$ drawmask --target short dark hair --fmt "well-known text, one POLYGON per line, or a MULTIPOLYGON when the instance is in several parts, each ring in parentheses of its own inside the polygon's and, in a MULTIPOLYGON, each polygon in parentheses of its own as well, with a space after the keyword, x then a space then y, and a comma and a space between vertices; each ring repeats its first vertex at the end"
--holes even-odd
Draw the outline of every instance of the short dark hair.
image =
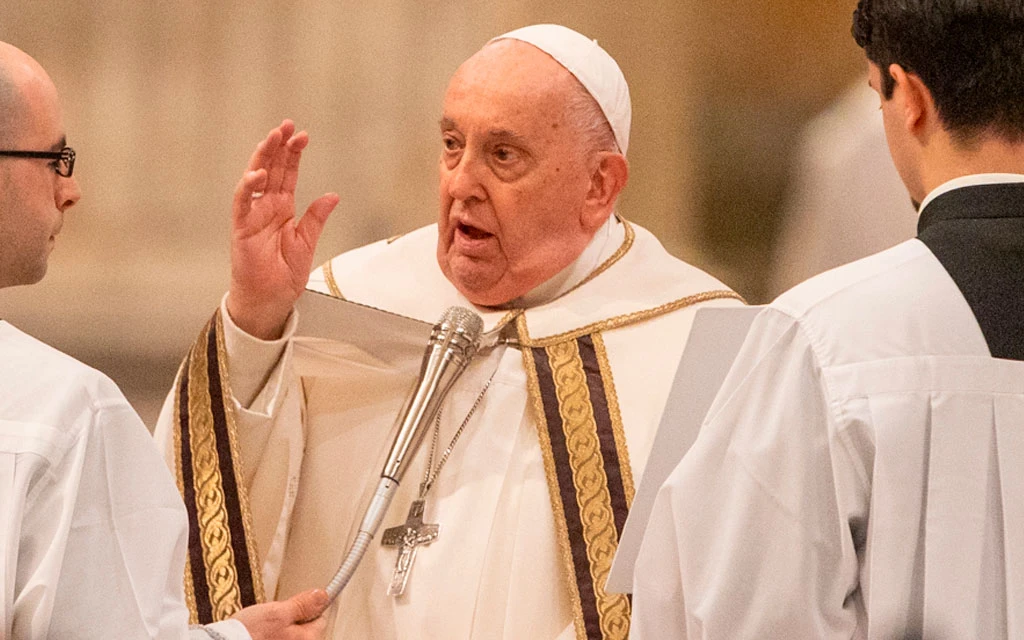
POLYGON ((882 70, 882 94, 887 99, 892 98, 895 82, 888 70, 890 64, 897 64, 920 78, 930 91, 943 126, 960 142, 968 143, 982 134, 991 134, 1011 142, 1024 142, 1024 2, 1020 0, 860 0, 853 16, 853 36, 870 60, 882 70))

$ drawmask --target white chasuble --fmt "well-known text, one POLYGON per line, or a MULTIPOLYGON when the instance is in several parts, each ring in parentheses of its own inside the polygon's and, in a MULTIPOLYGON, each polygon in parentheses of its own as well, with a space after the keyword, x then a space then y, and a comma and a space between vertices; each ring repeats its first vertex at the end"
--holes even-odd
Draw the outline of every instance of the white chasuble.
MULTIPOLYGON (((607 572, 617 537, 611 503, 627 507, 633 479, 642 471, 697 306, 741 304, 720 282, 667 254, 650 232, 617 221, 621 241, 584 281, 551 301, 524 309, 478 310, 488 331, 507 322, 513 341, 481 352, 457 381, 442 408, 438 449, 445 448, 490 379, 492 383, 425 499, 423 522, 440 525, 437 538, 419 549, 402 596, 387 596, 399 551, 376 540, 329 614, 332 638, 539 638, 625 637, 628 632, 628 600, 603 595, 603 581, 590 576, 579 585, 570 572, 607 572), (591 457, 570 463, 604 473, 594 460, 617 456, 618 495, 600 492, 597 511, 573 503, 589 495, 565 476, 543 439, 560 433, 548 427, 564 428, 572 452, 590 451, 591 457), (577 558, 564 538, 573 531, 564 514, 575 508, 577 524, 608 523, 594 539, 606 541, 577 558), (576 428, 603 422, 608 422, 607 436, 584 435, 576 428), (596 598, 597 608, 586 620, 579 607, 596 598)), ((342 342, 304 339, 301 333, 292 338, 251 404, 232 403, 242 478, 251 511, 251 523, 267 596, 283 597, 307 588, 327 585, 353 539, 390 445, 394 424, 420 364, 393 361, 342 342)), ((429 226, 389 242, 381 242, 338 256, 311 277, 309 288, 433 324, 450 305, 473 307, 444 277, 436 264, 436 226, 429 226)), ((403 523, 425 472, 428 442, 412 462, 384 523, 385 528, 403 523)), ((173 463, 172 409, 168 404, 158 430, 173 463)))

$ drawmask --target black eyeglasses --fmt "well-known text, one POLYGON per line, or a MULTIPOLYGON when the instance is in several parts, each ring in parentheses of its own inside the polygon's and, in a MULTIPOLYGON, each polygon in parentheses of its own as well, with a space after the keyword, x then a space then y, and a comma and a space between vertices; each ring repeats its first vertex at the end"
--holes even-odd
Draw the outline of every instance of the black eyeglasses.
POLYGON ((71 177, 74 169, 76 155, 74 150, 70 147, 66 146, 59 151, 29 151, 7 150, 0 150, 0 156, 27 158, 34 158, 54 160, 53 167, 56 173, 63 177, 71 177))

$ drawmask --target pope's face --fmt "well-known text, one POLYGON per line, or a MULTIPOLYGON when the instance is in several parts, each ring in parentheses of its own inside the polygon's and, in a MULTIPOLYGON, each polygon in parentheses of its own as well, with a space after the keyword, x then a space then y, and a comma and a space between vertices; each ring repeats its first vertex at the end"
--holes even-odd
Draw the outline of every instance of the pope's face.
POLYGON ((444 274, 472 303, 484 306, 501 305, 524 295, 576 260, 596 230, 581 216, 591 182, 589 161, 576 126, 567 120, 565 107, 576 80, 562 66, 534 46, 514 40, 502 40, 489 45, 465 62, 452 78, 445 95, 441 130, 439 238, 436 257, 444 274))
MULTIPOLYGON (((55 160, 0 157, 0 287, 36 283, 45 275, 48 259, 63 223, 63 213, 81 197, 75 178, 60 177, 55 170, 55 160)), ((39 67, 22 86, 21 99, 9 124, 10 134, 4 147, 11 150, 58 151, 64 146, 64 130, 56 90, 39 67)))

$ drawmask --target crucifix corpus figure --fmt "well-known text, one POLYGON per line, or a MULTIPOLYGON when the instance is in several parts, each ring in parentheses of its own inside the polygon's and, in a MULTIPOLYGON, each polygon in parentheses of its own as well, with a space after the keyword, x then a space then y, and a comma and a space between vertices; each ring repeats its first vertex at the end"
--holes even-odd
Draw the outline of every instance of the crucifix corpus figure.
POLYGON ((395 570, 386 594, 393 596, 399 596, 403 594, 414 562, 417 550, 420 545, 428 545, 438 537, 439 525, 435 524, 423 524, 424 500, 416 500, 411 505, 407 520, 404 524, 386 529, 382 537, 382 544, 386 546, 395 546, 399 547, 395 570))

